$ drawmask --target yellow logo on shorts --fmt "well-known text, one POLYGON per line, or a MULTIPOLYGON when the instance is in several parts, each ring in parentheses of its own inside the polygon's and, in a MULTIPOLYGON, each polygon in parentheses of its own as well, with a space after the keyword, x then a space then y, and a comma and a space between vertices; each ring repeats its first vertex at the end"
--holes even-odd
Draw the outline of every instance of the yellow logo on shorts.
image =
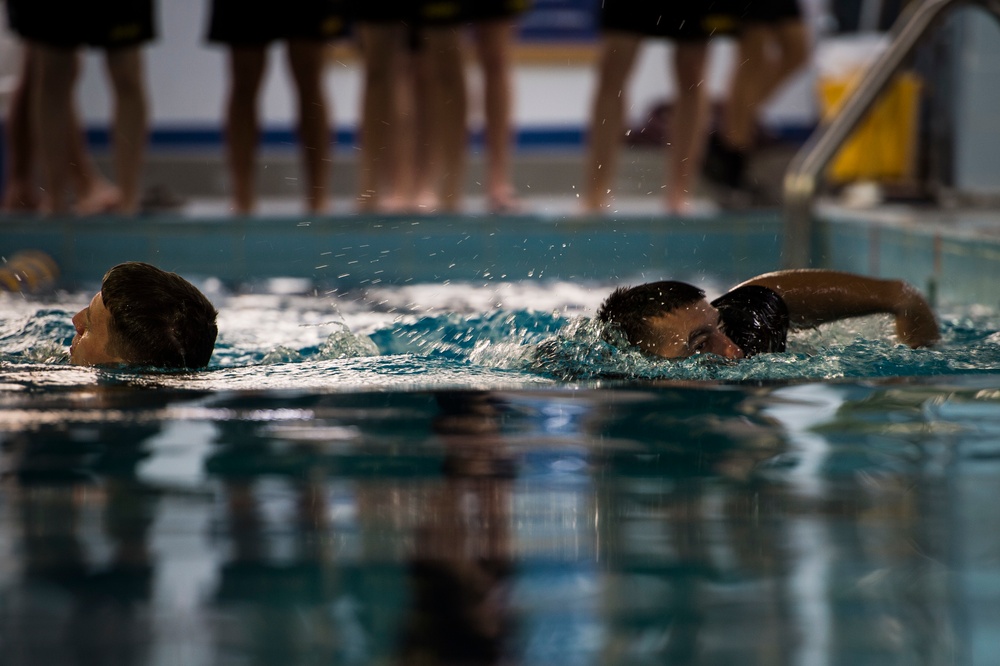
POLYGON ((326 36, 334 36, 338 35, 343 31, 344 25, 344 21, 339 17, 329 17, 324 20, 321 26, 321 33, 326 36))
POLYGON ((734 16, 723 14, 707 15, 703 20, 702 24, 704 31, 710 35, 723 34, 734 34, 737 30, 737 21, 734 16))
POLYGON ((424 18, 439 19, 445 19, 453 17, 457 15, 459 11, 459 4, 452 2, 439 2, 426 4, 423 12, 424 18))
POLYGON ((142 31, 142 26, 138 23, 120 25, 112 27, 109 36, 111 43, 135 40, 140 36, 142 31))

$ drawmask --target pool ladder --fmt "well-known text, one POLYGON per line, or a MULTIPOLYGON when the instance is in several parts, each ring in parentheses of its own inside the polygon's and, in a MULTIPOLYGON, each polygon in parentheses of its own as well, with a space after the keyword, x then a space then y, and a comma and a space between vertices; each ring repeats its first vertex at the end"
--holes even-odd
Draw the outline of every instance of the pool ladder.
POLYGON ((939 17, 947 11, 964 6, 979 6, 1000 20, 1000 0, 925 0, 910 3, 893 26, 891 44, 869 69, 829 123, 823 124, 813 133, 792 160, 784 177, 784 204, 785 232, 783 252, 784 265, 789 268, 809 267, 811 261, 814 226, 813 209, 820 174, 854 130, 910 53, 939 17))

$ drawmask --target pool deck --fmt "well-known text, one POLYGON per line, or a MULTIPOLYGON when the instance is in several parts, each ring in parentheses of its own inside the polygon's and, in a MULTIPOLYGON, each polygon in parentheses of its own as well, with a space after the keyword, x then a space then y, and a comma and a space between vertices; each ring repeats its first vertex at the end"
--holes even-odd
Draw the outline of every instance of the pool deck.
MULTIPOLYGON (((782 267, 783 220, 780 209, 721 210, 708 199, 698 199, 692 215, 668 216, 661 213, 659 196, 621 198, 605 216, 580 216, 575 196, 527 196, 521 214, 487 215, 481 199, 471 198, 465 215, 358 215, 350 213, 347 199, 337 200, 330 215, 303 215, 295 198, 274 198, 263 201, 258 214, 242 217, 229 216, 225 201, 215 198, 193 199, 177 210, 131 218, 109 216, 81 218, 0 217, 0 254, 8 258, 20 250, 35 249, 49 253, 59 265, 63 285, 93 284, 109 266, 124 260, 145 260, 185 275, 214 277, 235 282, 271 277, 304 277, 343 290, 381 283, 396 284, 431 281, 483 281, 549 278, 589 280, 688 278, 705 274, 731 280, 782 267)), ((811 265, 907 279, 945 302, 998 304, 994 276, 1000 275, 1000 216, 990 209, 965 210, 889 205, 858 209, 831 201, 819 204, 811 265)))

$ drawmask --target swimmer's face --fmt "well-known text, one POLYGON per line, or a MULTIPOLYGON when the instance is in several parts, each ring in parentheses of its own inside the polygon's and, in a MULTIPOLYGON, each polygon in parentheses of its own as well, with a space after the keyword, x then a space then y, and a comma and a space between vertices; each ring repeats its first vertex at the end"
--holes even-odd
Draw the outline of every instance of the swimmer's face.
POLYGON ((717 309, 703 299, 685 306, 679 307, 666 314, 650 319, 649 324, 654 333, 653 339, 642 345, 647 353, 669 359, 686 358, 697 354, 710 353, 726 358, 735 359, 743 358, 743 351, 726 336, 721 327, 721 319, 717 309))
POLYGON ((111 349, 111 315, 104 305, 101 294, 99 291, 93 298, 89 306, 77 313, 72 320, 76 333, 70 348, 70 357, 73 364, 86 366, 120 364, 126 362, 111 349))

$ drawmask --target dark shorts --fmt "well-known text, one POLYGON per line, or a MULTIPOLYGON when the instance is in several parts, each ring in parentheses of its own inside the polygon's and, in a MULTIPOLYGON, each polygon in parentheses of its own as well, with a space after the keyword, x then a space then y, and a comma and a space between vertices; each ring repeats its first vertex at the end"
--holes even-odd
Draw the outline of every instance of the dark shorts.
POLYGON ((712 37, 735 32, 737 25, 732 9, 732 0, 700 0, 696 2, 673 0, 602 0, 601 25, 602 30, 615 30, 639 34, 644 36, 693 41, 703 41, 712 37))
POLYGON ((213 0, 207 41, 235 45, 262 45, 276 40, 299 39, 323 41, 331 40, 346 35, 348 30, 345 0, 286 0, 279 2, 272 0, 213 0))
POLYGON ((386 23, 394 23, 401 22, 412 26, 416 21, 421 3, 416 0, 347 0, 350 19, 363 22, 386 23))
POLYGON ((533 0, 348 0, 351 6, 349 13, 354 19, 365 22, 387 23, 392 22, 402 22, 412 25, 454 25, 469 22, 513 17, 530 9, 533 0))
POLYGON ((533 0, 465 0, 461 18, 465 21, 478 21, 513 18, 531 9, 533 0))
POLYGON ((7 0, 9 23, 13 31, 24 39, 54 47, 71 48, 90 46, 102 48, 118 48, 134 46, 151 41, 156 36, 153 0, 7 0))
POLYGON ((777 23, 802 17, 801 7, 798 0, 730 0, 736 8, 736 14, 741 22, 762 23, 777 23))

